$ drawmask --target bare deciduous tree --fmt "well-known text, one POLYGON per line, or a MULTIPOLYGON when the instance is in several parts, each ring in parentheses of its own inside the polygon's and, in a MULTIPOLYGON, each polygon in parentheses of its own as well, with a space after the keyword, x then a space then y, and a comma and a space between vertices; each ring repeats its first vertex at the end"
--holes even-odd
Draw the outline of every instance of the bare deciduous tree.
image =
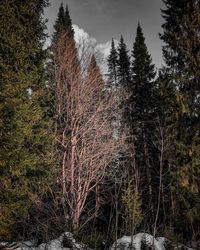
POLYGON ((123 133, 120 133, 118 140, 113 140, 113 128, 111 125, 111 118, 115 111, 115 96, 109 92, 109 96, 104 90, 104 83, 94 56, 93 56, 88 66, 86 64, 87 72, 81 72, 80 65, 84 65, 83 61, 78 63, 77 52, 73 40, 65 33, 60 36, 55 45, 55 89, 56 95, 55 99, 56 109, 56 117, 58 128, 56 132, 57 152, 59 156, 62 175, 62 182, 63 200, 67 205, 72 224, 72 228, 75 234, 80 227, 80 218, 87 204, 87 198, 91 191, 94 191, 97 186, 105 176, 107 166, 111 163, 114 157, 124 149, 124 138, 123 133))

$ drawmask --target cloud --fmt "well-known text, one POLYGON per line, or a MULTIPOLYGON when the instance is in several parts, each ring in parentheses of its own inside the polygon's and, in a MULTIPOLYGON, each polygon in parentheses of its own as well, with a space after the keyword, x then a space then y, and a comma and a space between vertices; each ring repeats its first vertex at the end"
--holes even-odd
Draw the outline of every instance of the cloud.
POLYGON ((96 39, 92 37, 85 31, 77 25, 75 24, 73 24, 73 28, 75 33, 74 36, 76 43, 79 44, 83 42, 84 41, 86 41, 90 44, 94 46, 96 45, 97 41, 96 39))
MULTIPOLYGON (((111 45, 111 41, 109 41, 105 43, 100 43, 96 45, 97 50, 101 51, 103 53, 104 57, 108 57, 108 56, 110 53, 111 45)), ((117 40, 113 40, 115 41, 115 46, 117 46, 119 42, 117 40)))
MULTIPOLYGON (((89 35, 86 31, 75 24, 73 24, 73 28, 75 33, 74 36, 76 43, 79 48, 82 46, 87 45, 87 47, 90 47, 90 52, 95 54, 99 65, 103 74, 105 74, 107 71, 107 58, 110 52, 111 45, 111 41, 108 41, 104 43, 98 43, 98 41, 93 37, 89 35)), ((115 42, 116 47, 119 43, 116 39, 115 42)))
MULTIPOLYGON (((101 56, 102 54, 102 58, 100 67, 103 74, 106 74, 107 72, 107 59, 110 53, 111 45, 111 41, 109 41, 105 43, 99 43, 98 45, 98 42, 96 46, 96 50, 101 56)), ((115 45, 117 46, 119 42, 116 39, 115 41, 115 45)))

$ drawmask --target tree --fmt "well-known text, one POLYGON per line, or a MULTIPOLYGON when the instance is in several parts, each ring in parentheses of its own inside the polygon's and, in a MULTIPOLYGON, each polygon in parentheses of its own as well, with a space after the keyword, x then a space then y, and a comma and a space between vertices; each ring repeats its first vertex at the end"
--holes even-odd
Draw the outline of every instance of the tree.
POLYGON ((155 118, 155 109, 156 105, 154 76, 155 78, 155 67, 146 46, 144 36, 140 24, 138 24, 135 41, 133 46, 132 55, 131 70, 132 82, 128 86, 128 92, 130 95, 127 104, 128 111, 125 115, 125 119, 129 132, 129 141, 131 156, 130 161, 133 177, 137 172, 137 176, 143 176, 140 184, 143 191, 143 198, 148 192, 148 197, 144 197, 143 208, 145 205, 147 210, 151 211, 151 218, 153 213, 153 192, 152 181, 154 153, 152 142, 152 136, 154 127, 153 122, 155 118), (148 205, 146 203, 148 199, 148 205))
POLYGON ((142 120, 146 119, 147 120, 151 120, 151 112, 153 111, 154 103, 153 95, 154 93, 153 91, 155 88, 154 80, 156 72, 155 71, 155 66, 152 62, 152 60, 145 43, 145 39, 140 24, 138 24, 136 36, 135 41, 133 46, 132 55, 133 61, 132 59, 131 65, 132 83, 130 87, 131 92, 132 96, 130 98, 134 99, 129 101, 133 103, 131 108, 135 114, 134 115, 136 119, 142 120))
POLYGON ((107 62, 108 62, 108 76, 107 85, 108 89, 111 89, 117 86, 117 68, 118 56, 117 51, 115 47, 114 39, 112 38, 110 54, 109 54, 107 62))
POLYGON ((44 74, 44 65, 45 53, 42 49, 45 36, 44 31, 44 24, 41 17, 44 8, 48 2, 42 0, 38 1, 31 0, 26 2, 14 0, 12 1, 3 1, 0 8, 2 15, 0 27, 1 31, 1 45, 0 49, 1 63, 0 102, 0 131, 1 136, 0 149, 0 187, 0 233, 3 238, 11 238, 14 232, 16 239, 21 230, 15 231, 16 224, 27 214, 27 210, 30 206, 46 189, 51 180, 52 152, 53 139, 50 134, 51 130, 51 124, 46 113, 45 98, 46 94, 46 90, 44 74))
POLYGON ((167 66, 171 69, 171 73, 176 73, 176 83, 179 90, 185 101, 185 105, 187 105, 191 114, 197 111, 196 109, 199 104, 199 90, 200 92, 199 79, 200 75, 199 70, 199 64, 200 66, 199 58, 200 54, 199 49, 199 12, 200 7, 198 1, 194 0, 191 1, 187 0, 181 1, 179 4, 177 1, 169 0, 171 1, 165 0, 166 9, 161 11, 165 22, 162 26, 163 30, 163 34, 160 34, 161 39, 166 43, 163 47, 163 55, 167 66))
POLYGON ((131 242, 132 240, 131 245, 133 244, 133 236, 137 227, 140 225, 142 219, 141 202, 141 198, 137 188, 132 182, 129 182, 127 188, 128 189, 125 189, 122 196, 122 200, 124 207, 125 213, 124 211, 125 216, 126 230, 127 230, 129 234, 130 232, 132 237, 131 242))
POLYGON ((199 150, 199 117, 200 75, 199 70, 200 66, 199 55, 199 18, 200 6, 198 1, 194 0, 190 1, 186 0, 180 2, 173 0, 165 0, 166 9, 161 11, 165 22, 162 26, 164 31, 160 36, 165 44, 163 48, 163 55, 167 66, 168 74, 173 80, 177 89, 176 96, 179 106, 178 110, 177 129, 177 134, 175 142, 176 147, 174 151, 174 161, 176 168, 173 172, 174 180, 173 184, 174 194, 180 198, 174 202, 177 213, 175 213, 173 219, 175 228, 185 228, 185 235, 193 235, 194 239, 196 233, 199 229, 198 225, 199 221, 196 215, 200 213, 197 197, 199 196, 199 154, 197 153, 199 150), (180 212, 184 210, 184 215, 180 212))
MULTIPOLYGON (((64 9, 63 4, 61 4, 59 10, 57 18, 54 27, 55 30, 50 48, 51 55, 51 59, 47 66, 48 81, 49 91, 52 99, 51 103, 52 105, 51 109, 52 117, 55 123, 55 134, 56 138, 61 138, 64 136, 63 140, 68 136, 69 128, 68 129, 69 124, 67 124, 68 120, 68 115, 66 112, 66 97, 70 91, 71 83, 76 82, 80 75, 80 67, 78 59, 78 55, 74 38, 74 33, 71 19, 69 13, 68 6, 64 9), (65 132, 63 135, 63 130, 65 132)), ((66 194, 65 169, 64 165, 65 163, 65 154, 63 155, 63 150, 56 142, 55 148, 57 161, 59 162, 60 172, 61 176, 59 178, 62 189, 62 195, 66 194)))
MULTIPOLYGON (((55 45, 60 37, 61 36, 65 33, 69 34, 66 36, 66 40, 65 42, 67 47, 67 43, 71 44, 69 45, 74 47, 75 50, 76 46, 74 38, 74 31, 72 25, 72 21, 69 12, 68 6, 66 5, 65 11, 62 3, 59 8, 58 14, 57 18, 55 22, 54 29, 55 30, 53 35, 52 44, 52 52, 55 54, 57 54, 56 50, 55 52, 56 45, 55 45)), ((75 63, 78 63, 78 56, 77 54, 77 60, 73 62, 75 63)), ((55 56, 54 59, 55 61, 55 56)))
POLYGON ((178 106, 176 98, 176 94, 177 90, 173 80, 167 72, 167 70, 164 66, 163 68, 159 70, 157 80, 156 78, 157 94, 156 93, 157 104, 156 111, 157 119, 155 122, 156 128, 153 143, 155 147, 159 154, 159 159, 160 182, 160 186, 157 199, 157 219, 155 219, 155 228, 154 233, 156 230, 156 220, 158 221, 159 227, 162 232, 167 231, 171 224, 170 225, 174 212, 174 200, 175 198, 172 191, 173 187, 173 182, 174 160, 175 143, 177 132, 177 126, 178 106))
POLYGON ((121 36, 119 45, 118 46, 118 54, 117 71, 117 75, 118 83, 120 86, 124 86, 124 87, 129 84, 131 80, 130 71, 130 59, 128 55, 128 51, 124 42, 124 40, 122 36, 121 36))
MULTIPOLYGON (((49 59, 47 63, 46 64, 46 71, 48 81, 49 93, 49 94, 51 98, 51 103, 50 112, 51 116, 55 118, 55 116, 56 116, 54 107, 55 107, 54 103, 56 98, 55 95, 55 78, 56 76, 54 75, 55 71, 55 67, 61 67, 58 63, 59 60, 57 60, 58 55, 58 51, 56 51, 57 47, 57 41, 58 43, 60 37, 64 35, 63 34, 67 33, 68 34, 66 37, 65 45, 68 46, 67 43, 74 47, 73 51, 76 46, 74 39, 74 31, 72 25, 72 21, 69 12, 69 10, 67 4, 64 10, 64 8, 62 2, 61 4, 58 13, 57 18, 54 25, 54 33, 52 38, 51 45, 48 49, 49 51, 49 59)), ((77 58, 73 63, 78 65, 78 54, 76 54, 77 58)), ((75 64, 74 67, 78 70, 79 70, 77 66, 75 64)), ((62 53, 61 50, 60 53, 62 53)))
MULTIPOLYGON (((116 144, 112 137, 113 133, 110 120, 113 110, 115 98, 111 95, 104 94, 104 84, 94 56, 93 55, 87 69, 87 75, 84 71, 79 75, 73 73, 77 71, 73 66, 73 61, 76 60, 76 51, 72 44, 71 48, 69 43, 65 43, 67 34, 63 34, 59 39, 57 43, 58 63, 60 67, 55 68, 56 83, 56 106, 57 114, 61 114, 62 120, 64 121, 59 134, 57 134, 56 139, 58 145, 61 162, 63 187, 63 197, 66 207, 68 215, 72 224, 72 231, 76 234, 81 226, 81 217, 87 210, 87 201, 89 196, 104 177, 106 168, 112 160, 114 156, 121 147, 123 140, 116 144)), ((88 214, 84 224, 88 222, 95 214, 94 207, 88 214)), ((82 61, 79 65, 83 65, 82 61)))
MULTIPOLYGON (((100 70, 99 66, 97 64, 96 59, 94 55, 94 53, 91 57, 91 59, 87 69, 87 75, 88 81, 94 80, 93 79, 95 76, 95 79, 98 79, 98 83, 101 87, 105 84, 104 83, 100 70)), ((97 95, 99 94, 98 92, 97 95)))
POLYGON ((74 37, 74 31, 72 25, 72 21, 69 12, 69 10, 67 4, 65 10, 62 3, 61 4, 59 8, 57 19, 54 26, 55 31, 54 34, 53 38, 56 39, 59 35, 60 34, 64 32, 68 32, 68 34, 70 37, 74 37))

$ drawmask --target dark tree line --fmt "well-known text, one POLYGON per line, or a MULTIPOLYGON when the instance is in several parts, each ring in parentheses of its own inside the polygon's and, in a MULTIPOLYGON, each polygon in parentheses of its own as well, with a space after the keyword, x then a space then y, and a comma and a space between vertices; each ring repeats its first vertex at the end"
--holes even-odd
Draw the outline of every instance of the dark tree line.
POLYGON ((140 24, 138 24, 136 36, 130 58, 122 37, 116 50, 113 41, 108 63, 109 72, 108 81, 112 86, 119 85, 127 90, 128 98, 123 104, 125 110, 121 125, 127 128, 127 141, 130 151, 123 162, 129 173, 129 177, 140 192, 142 202, 141 210, 144 217, 138 229, 148 231, 155 235, 160 232, 170 235, 176 235, 184 238, 199 237, 199 222, 198 218, 199 210, 199 147, 199 89, 200 85, 199 78, 199 50, 200 40, 198 35, 199 25, 199 3, 195 1, 164 1, 166 6, 162 13, 165 22, 162 26, 164 31, 159 37, 164 41, 163 54, 166 65, 161 68, 156 76, 155 67, 148 52, 140 24))

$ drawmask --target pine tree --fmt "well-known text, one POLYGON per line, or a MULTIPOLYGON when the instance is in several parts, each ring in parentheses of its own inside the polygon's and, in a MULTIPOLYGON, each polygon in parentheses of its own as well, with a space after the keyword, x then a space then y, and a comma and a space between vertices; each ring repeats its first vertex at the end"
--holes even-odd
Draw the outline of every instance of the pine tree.
POLYGON ((118 56, 117 51, 115 47, 114 39, 112 37, 111 48, 110 53, 108 57, 108 74, 107 87, 108 89, 112 89, 112 88, 117 86, 117 64, 118 56))
POLYGON ((200 78, 200 69, 199 30, 199 18, 200 8, 199 1, 193 0, 176 1, 174 0, 165 0, 166 9, 161 11, 165 22, 162 26, 164 31, 160 36, 164 42, 163 53, 167 68, 169 74, 176 86, 176 96, 179 107, 177 110, 178 114, 176 127, 177 131, 177 135, 174 141, 176 147, 173 153, 174 157, 173 186, 173 195, 180 198, 174 201, 173 207, 177 210, 172 219, 172 223, 176 230, 184 236, 194 236, 198 229, 200 209, 198 203, 198 197, 200 192, 199 185, 199 147, 200 136, 199 127, 200 78), (184 228, 185 233, 179 231, 179 228, 184 228))
MULTIPOLYGON (((12 236, 16 223, 22 219, 30 205, 46 188, 51 179, 52 149, 51 124, 46 115, 45 99, 46 89, 44 75, 44 64, 45 54, 42 48, 45 36, 43 31, 44 24, 41 18, 43 10, 47 3, 45 0, 35 1, 33 0, 27 1, 2 1, 0 8, 2 15, 0 26, 1 34, 1 45, 0 49, 1 63, 0 102, 0 129, 1 133, 0 152, 0 235, 4 238, 8 238, 12 236)), ((17 237, 19 232, 15 232, 17 237)))

